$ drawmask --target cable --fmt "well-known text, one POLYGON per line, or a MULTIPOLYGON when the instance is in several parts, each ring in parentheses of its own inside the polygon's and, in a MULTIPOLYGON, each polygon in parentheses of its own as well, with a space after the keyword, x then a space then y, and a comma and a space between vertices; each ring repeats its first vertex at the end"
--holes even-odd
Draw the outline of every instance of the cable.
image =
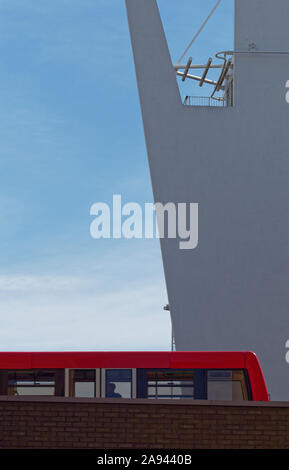
POLYGON ((177 62, 176 65, 179 65, 182 60, 197 38, 202 31, 209 20, 214 13, 217 8, 221 2, 221 0, 218 0, 216 4, 212 10, 209 15, 203 23, 197 32, 188 46, 177 62))

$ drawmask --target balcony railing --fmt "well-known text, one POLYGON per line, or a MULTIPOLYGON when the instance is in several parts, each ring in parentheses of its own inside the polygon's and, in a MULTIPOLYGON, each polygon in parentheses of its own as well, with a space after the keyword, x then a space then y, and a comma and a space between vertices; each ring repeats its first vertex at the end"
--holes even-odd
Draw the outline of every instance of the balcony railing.
POLYGON ((184 101, 184 105, 191 106, 215 107, 226 107, 227 105, 225 100, 217 100, 210 97, 190 96, 186 96, 185 100, 184 101))

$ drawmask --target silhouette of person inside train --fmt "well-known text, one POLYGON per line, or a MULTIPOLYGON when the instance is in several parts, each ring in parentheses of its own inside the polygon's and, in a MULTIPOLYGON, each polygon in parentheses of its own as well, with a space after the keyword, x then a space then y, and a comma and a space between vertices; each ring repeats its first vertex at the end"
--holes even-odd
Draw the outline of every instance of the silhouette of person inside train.
POLYGON ((121 394, 115 392, 116 385, 114 383, 110 382, 107 385, 107 397, 114 398, 122 398, 121 394))

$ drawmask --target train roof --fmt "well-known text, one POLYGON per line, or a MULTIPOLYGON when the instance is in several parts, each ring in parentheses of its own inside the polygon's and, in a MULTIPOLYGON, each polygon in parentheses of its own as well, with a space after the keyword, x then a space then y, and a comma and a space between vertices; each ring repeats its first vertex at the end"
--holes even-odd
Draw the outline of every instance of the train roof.
POLYGON ((0 352, 0 369, 40 369, 47 368, 51 369, 60 368, 183 368, 240 369, 247 369, 253 367, 260 367, 258 360, 255 354, 251 352, 172 352, 156 352, 148 351, 142 352, 138 351, 124 352, 98 352, 86 351, 72 352, 0 352))

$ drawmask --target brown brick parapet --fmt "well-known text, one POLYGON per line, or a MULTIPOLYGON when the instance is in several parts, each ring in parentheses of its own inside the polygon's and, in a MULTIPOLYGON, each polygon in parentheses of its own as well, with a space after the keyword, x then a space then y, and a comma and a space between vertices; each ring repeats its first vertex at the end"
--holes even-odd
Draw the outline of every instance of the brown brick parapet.
POLYGON ((133 448, 186 449, 209 448, 289 448, 289 403, 277 402, 262 403, 258 402, 234 402, 150 400, 92 399, 49 397, 14 397, 0 396, 0 448, 89 448, 102 449, 133 448))

